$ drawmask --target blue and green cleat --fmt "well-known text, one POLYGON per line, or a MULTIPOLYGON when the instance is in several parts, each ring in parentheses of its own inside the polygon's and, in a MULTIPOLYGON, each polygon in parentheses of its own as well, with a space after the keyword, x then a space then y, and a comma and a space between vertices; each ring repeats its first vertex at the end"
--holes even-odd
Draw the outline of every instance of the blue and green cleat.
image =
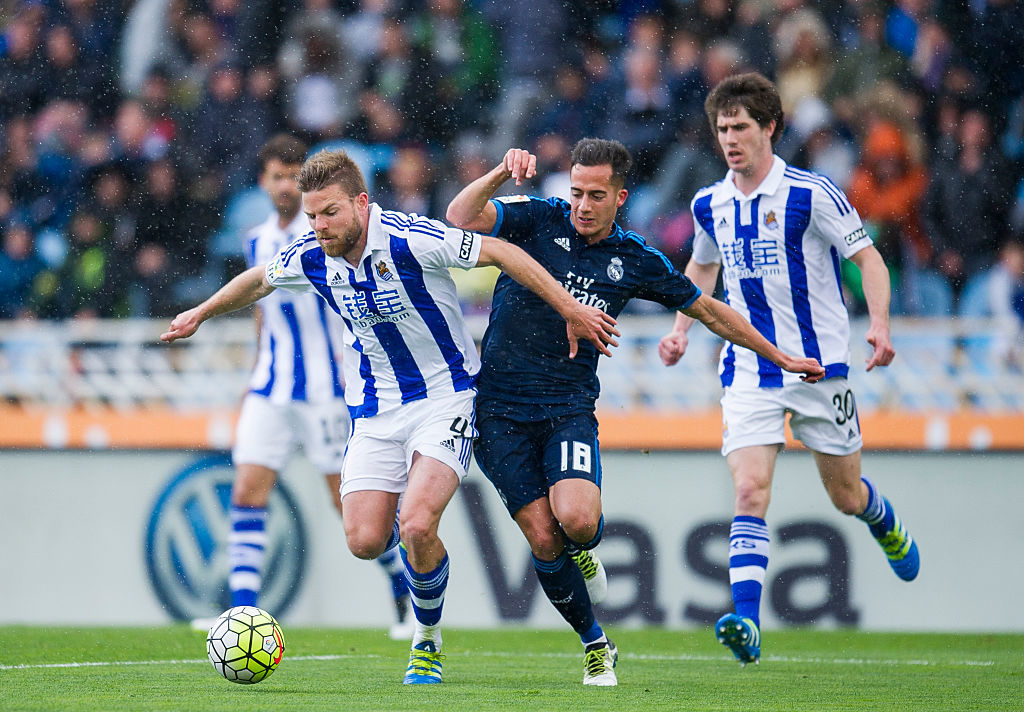
POLYGON ((918 574, 920 566, 920 560, 917 546, 912 537, 887 499, 886 505, 893 515, 893 524, 891 529, 876 538, 886 555, 890 566, 899 578, 905 581, 913 581, 918 574))
POLYGON ((411 651, 407 671, 403 680, 403 684, 438 684, 442 682, 442 664, 443 656, 437 649, 434 642, 430 640, 424 640, 414 646, 411 651))
POLYGON ((760 634, 757 624, 749 618, 741 617, 733 612, 720 618, 715 625, 716 639, 731 650, 738 661, 744 666, 748 663, 759 663, 760 653, 760 634))

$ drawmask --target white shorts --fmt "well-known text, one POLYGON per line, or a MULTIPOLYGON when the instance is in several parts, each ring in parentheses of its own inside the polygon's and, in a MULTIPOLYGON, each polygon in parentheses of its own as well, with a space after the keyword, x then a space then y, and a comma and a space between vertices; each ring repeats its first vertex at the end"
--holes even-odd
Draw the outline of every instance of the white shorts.
POLYGON ((336 399, 320 404, 294 401, 284 405, 275 404, 265 397, 249 392, 244 399, 236 430, 236 440, 232 453, 233 463, 262 465, 280 473, 300 443, 305 455, 322 474, 336 474, 341 472, 350 423, 347 407, 342 399, 336 399))
POLYGON ((811 450, 832 455, 848 455, 862 449, 862 439, 854 396, 846 378, 836 377, 814 384, 801 382, 778 388, 726 389, 721 400, 723 417, 723 455, 740 448, 759 445, 785 444, 785 415, 790 413, 790 428, 793 436, 811 450))
POLYGON ((342 497, 350 492, 368 490, 403 493, 407 487, 409 469, 415 452, 442 462, 453 469, 461 481, 465 477, 471 457, 473 440, 477 437, 474 402, 476 394, 475 389, 438 398, 427 398, 403 405, 393 411, 367 418, 356 418, 346 452, 341 491, 342 497))

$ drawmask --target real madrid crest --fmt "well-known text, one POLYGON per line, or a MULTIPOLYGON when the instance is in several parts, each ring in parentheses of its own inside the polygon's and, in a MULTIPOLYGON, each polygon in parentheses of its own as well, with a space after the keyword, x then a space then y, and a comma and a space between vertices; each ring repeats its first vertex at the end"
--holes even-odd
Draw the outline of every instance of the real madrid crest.
POLYGON ((607 274, 609 278, 616 282, 620 281, 624 275, 623 263, 621 259, 617 257, 612 257, 610 263, 607 268, 607 274))

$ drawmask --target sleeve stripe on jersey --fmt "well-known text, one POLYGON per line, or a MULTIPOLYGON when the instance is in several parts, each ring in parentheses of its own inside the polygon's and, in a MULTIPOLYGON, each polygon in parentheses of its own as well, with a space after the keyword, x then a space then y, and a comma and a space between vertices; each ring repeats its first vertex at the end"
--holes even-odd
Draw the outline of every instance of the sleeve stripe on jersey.
POLYGON ((497 236, 504 220, 504 204, 494 198, 489 201, 497 208, 497 213, 495 225, 488 235, 492 237, 497 236))
POLYGON ((392 237, 391 242, 391 253, 402 284, 418 313, 425 323, 447 364, 452 378, 453 386, 456 391, 464 391, 473 387, 474 379, 465 369, 465 360, 455 341, 445 317, 430 294, 424 281, 422 269, 412 254, 406 241, 392 237))
POLYGON ((818 174, 802 171, 788 166, 785 171, 785 175, 793 180, 807 182, 817 185, 824 189, 831 198, 839 211, 840 215, 847 215, 852 209, 842 192, 830 181, 825 177, 818 174))
POLYGON ((396 229, 428 235, 443 240, 445 233, 445 228, 434 220, 418 216, 407 216, 401 213, 390 211, 382 211, 380 221, 383 225, 387 225, 396 229))
POLYGON ((323 336, 326 344, 331 374, 333 392, 335 397, 339 398, 345 396, 339 369, 339 363, 331 339, 331 333, 327 319, 326 302, 320 298, 316 300, 318 313, 321 325, 323 329, 323 336))
POLYGON ((628 232, 625 236, 626 239, 630 239, 640 244, 644 251, 654 255, 659 258, 670 272, 674 270, 674 267, 665 255, 654 247, 647 245, 643 238, 633 232, 628 232))
POLYGON ((695 201, 693 208, 694 215, 697 221, 713 240, 715 239, 715 231, 711 206, 712 194, 708 193, 695 201))
POLYGON ((302 238, 298 238, 289 245, 283 252, 283 257, 282 266, 287 267, 292 257, 303 247, 311 241, 316 241, 315 235, 311 234, 302 238))
POLYGON ((293 401, 305 401, 307 397, 306 390, 306 372, 304 364, 304 357, 299 325, 294 305, 290 303, 281 303, 281 310, 290 332, 294 350, 292 357, 293 361, 293 381, 291 397, 293 401))

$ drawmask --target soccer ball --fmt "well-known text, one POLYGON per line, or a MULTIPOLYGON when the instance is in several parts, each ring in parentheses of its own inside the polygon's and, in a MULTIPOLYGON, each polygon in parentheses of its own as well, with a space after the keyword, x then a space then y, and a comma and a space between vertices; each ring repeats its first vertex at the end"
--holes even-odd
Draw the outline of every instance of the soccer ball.
POLYGON ((274 617, 262 609, 252 606, 238 606, 229 609, 221 614, 210 628, 207 638, 207 648, 208 656, 215 669, 229 681, 244 684, 258 683, 270 675, 280 663, 285 647, 282 631, 274 617))

